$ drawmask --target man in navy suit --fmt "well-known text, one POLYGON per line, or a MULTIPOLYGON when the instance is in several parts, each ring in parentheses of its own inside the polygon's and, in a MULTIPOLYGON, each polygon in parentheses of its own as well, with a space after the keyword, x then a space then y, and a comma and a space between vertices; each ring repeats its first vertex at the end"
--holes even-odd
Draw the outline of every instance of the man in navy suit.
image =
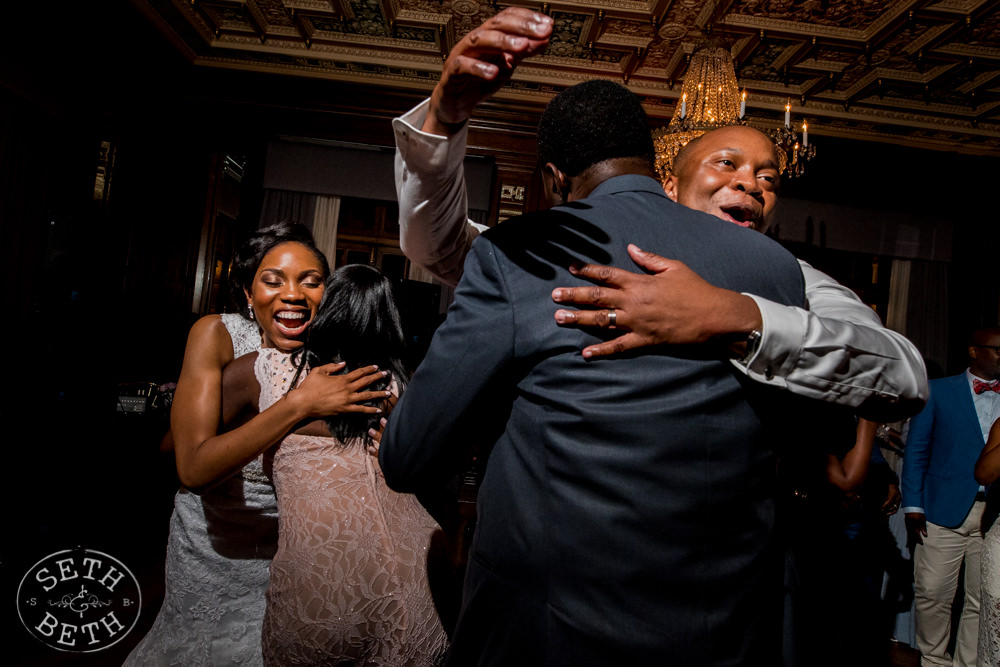
POLYGON ((911 420, 907 439, 902 478, 902 501, 910 542, 914 549, 916 637, 923 665, 953 665, 947 653, 951 628, 952 606, 963 561, 965 565, 965 600, 956 640, 955 665, 972 667, 976 664, 980 591, 981 518, 985 503, 984 489, 974 480, 973 471, 993 422, 1000 416, 1000 328, 983 328, 973 332, 968 350, 970 364, 968 370, 958 375, 931 381, 929 401, 923 411, 911 420))
POLYGON ((545 190, 556 207, 509 221, 482 234, 472 245, 454 303, 408 389, 390 415, 378 456, 387 481, 394 489, 425 494, 442 485, 475 442, 494 442, 478 498, 478 522, 469 558, 464 597, 449 656, 450 665, 773 665, 779 662, 781 567, 771 544, 774 433, 786 394, 747 380, 728 363, 735 350, 761 322, 747 291, 788 305, 804 305, 803 277, 795 258, 765 236, 671 202, 655 179, 649 123, 636 97, 616 83, 592 80, 563 91, 546 109, 537 133, 545 190), (570 270, 580 262, 630 266, 629 242, 670 258, 674 279, 702 295, 706 327, 717 326, 718 337, 702 331, 696 339, 612 358, 588 360, 578 351, 614 333, 560 327, 552 317, 551 292, 555 286, 587 284, 570 270))

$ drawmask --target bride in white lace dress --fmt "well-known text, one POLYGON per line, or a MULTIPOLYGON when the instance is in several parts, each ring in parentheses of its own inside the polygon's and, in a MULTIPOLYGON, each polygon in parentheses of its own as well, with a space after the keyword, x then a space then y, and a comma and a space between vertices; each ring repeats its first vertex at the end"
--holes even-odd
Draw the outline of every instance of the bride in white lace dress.
MULTIPOLYGON (((180 479, 185 486, 177 494, 168 537, 164 602, 150 632, 131 653, 125 665, 139 667, 155 665, 262 665, 260 638, 270 563, 277 546, 277 505, 265 458, 268 451, 297 421, 318 414, 335 413, 379 393, 348 391, 348 377, 328 375, 339 366, 308 376, 294 398, 224 434, 217 435, 223 392, 222 369, 234 359, 265 345, 288 351, 300 346, 323 292, 328 267, 324 257, 315 249, 309 232, 297 224, 281 224, 256 233, 240 251, 234 271, 248 301, 248 311, 258 324, 235 314, 205 316, 192 327, 170 419, 180 479)), ((230 428, 246 420, 247 415, 224 415, 230 428)), ((382 376, 369 373, 371 381, 382 376)))
MULTIPOLYGON (((1000 522, 995 521, 1000 510, 1000 484, 989 487, 983 519, 984 542, 981 561, 980 620, 977 663, 978 667, 995 667, 1000 664, 1000 522)), ((980 484, 993 485, 1000 477, 1000 419, 992 425, 986 444, 975 467, 975 478, 980 484)))

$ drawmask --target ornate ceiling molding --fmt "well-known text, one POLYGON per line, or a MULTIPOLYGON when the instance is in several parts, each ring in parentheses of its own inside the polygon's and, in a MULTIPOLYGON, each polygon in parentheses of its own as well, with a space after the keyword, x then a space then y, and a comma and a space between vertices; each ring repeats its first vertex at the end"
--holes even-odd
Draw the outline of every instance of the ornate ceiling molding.
MULTIPOLYGON (((546 53, 524 64, 496 99, 541 104, 567 86, 595 76, 623 82, 647 100, 647 109, 658 118, 671 116, 693 45, 706 38, 719 38, 731 44, 741 87, 747 88, 749 115, 761 113, 761 123, 776 122, 785 102, 793 102, 796 115, 810 119, 810 134, 846 136, 941 148, 1000 155, 1000 0, 846 0, 826 5, 813 0, 578 0, 527 3, 555 18, 556 31, 546 53)), ((439 74, 442 59, 461 37, 503 6, 492 0, 133 0, 195 65, 256 71, 429 91, 439 74)))

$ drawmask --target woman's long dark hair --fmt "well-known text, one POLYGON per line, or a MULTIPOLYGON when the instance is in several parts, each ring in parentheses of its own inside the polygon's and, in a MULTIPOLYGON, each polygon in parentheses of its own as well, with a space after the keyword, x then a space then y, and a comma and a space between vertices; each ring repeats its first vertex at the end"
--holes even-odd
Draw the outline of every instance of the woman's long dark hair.
MULTIPOLYGON (((368 390, 385 389, 395 380, 401 394, 409 376, 404 366, 405 342, 400 315, 394 299, 392 283, 377 269, 369 265, 351 264, 337 269, 327 281, 323 298, 309 328, 305 344, 295 355, 297 371, 292 383, 294 387, 305 368, 315 368, 324 364, 341 361, 347 362, 344 372, 371 365, 390 372, 386 378, 369 385, 368 390)), ((382 415, 378 414, 349 413, 326 418, 332 435, 344 442, 357 438, 369 441, 368 430, 376 424, 382 415)), ((383 399, 374 403, 385 410, 387 401, 383 399)))

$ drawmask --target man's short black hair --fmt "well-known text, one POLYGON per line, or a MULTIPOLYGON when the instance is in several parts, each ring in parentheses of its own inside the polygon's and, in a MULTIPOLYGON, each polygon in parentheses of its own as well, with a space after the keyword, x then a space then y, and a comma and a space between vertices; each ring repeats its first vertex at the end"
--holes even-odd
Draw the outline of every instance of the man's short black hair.
POLYGON ((639 158, 649 162, 651 170, 655 153, 648 119, 636 96, 623 86, 606 80, 591 80, 574 86, 562 92, 551 101, 542 116, 538 131, 538 147, 540 164, 552 163, 568 176, 576 176, 594 164, 614 158, 639 158))
POLYGON ((968 340, 970 346, 980 346, 988 339, 994 336, 1000 335, 1000 326, 992 325, 994 326, 983 326, 975 328, 970 332, 968 340))

